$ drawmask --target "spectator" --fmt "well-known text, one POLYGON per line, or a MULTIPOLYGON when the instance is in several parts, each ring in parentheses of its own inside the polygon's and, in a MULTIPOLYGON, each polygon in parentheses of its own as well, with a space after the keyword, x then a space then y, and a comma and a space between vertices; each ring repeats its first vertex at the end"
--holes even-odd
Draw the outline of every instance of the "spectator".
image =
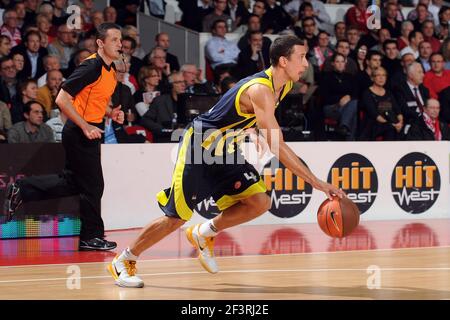
POLYGON ((120 26, 126 26, 128 25, 136 27, 137 17, 137 13, 140 2, 139 0, 126 0, 125 3, 124 7, 118 10, 118 14, 117 21, 120 26))
POLYGON ((41 47, 40 42, 40 33, 36 31, 29 31, 24 38, 24 46, 21 45, 13 48, 12 52, 17 53, 15 52, 21 53, 24 57, 24 67, 22 71, 18 72, 18 77, 23 79, 30 78, 38 78, 42 76, 45 72, 43 64, 43 57, 48 54, 47 49, 41 47))
POLYGON ((444 70, 444 60, 442 54, 438 53, 434 53, 430 56, 431 70, 425 73, 423 84, 429 91, 431 98, 438 99, 440 92, 450 86, 450 70, 444 70))
POLYGON ((361 135, 361 140, 375 140, 379 137, 381 137, 385 140, 398 140, 403 126, 403 117, 394 97, 390 91, 385 88, 387 73, 385 69, 381 67, 373 71, 372 76, 373 84, 363 92, 361 104, 364 108, 366 115, 364 120, 365 124, 363 127, 361 135))
POLYGON ((0 143, 4 143, 7 142, 7 134, 8 130, 12 127, 12 124, 10 112, 8 107, 4 102, 0 101, 0 143))
POLYGON ((428 10, 433 16, 433 20, 434 24, 439 25, 439 12, 440 10, 443 6, 443 0, 432 0, 432 3, 428 5, 428 10))
POLYGON ((414 21, 418 19, 421 14, 423 15, 423 11, 427 12, 426 13, 426 17, 431 20, 433 20, 433 15, 429 12, 428 11, 428 7, 430 0, 419 0, 419 3, 417 3, 416 8, 408 13, 407 19, 410 21, 414 21))
POLYGON ((378 30, 378 40, 376 45, 372 46, 370 50, 373 50, 381 52, 384 56, 385 52, 383 50, 383 43, 391 38, 391 36, 388 29, 384 28, 382 28, 378 30))
POLYGON ((414 29, 414 27, 411 21, 404 21, 401 26, 401 34, 399 38, 397 38, 398 49, 401 50, 409 45, 409 35, 414 29))
POLYGON ((36 18, 38 6, 38 0, 24 0, 25 7, 25 11, 26 13, 24 19, 24 25, 34 25, 36 22, 36 18))
POLYGON ((71 57, 75 50, 73 43, 73 39, 74 35, 73 31, 69 29, 67 25, 63 24, 58 27, 57 39, 54 40, 48 47, 48 52, 53 55, 55 55, 59 57, 60 64, 62 69, 67 69, 69 66, 69 62, 71 57))
POLYGON ((105 22, 116 23, 117 21, 117 12, 115 8, 111 6, 108 6, 104 8, 103 12, 104 20, 105 22))
MULTIPOLYGON (((126 71, 125 67, 121 66, 120 68, 117 68, 117 84, 114 92, 111 99, 112 106, 121 106, 126 116, 127 124, 129 126, 137 123, 137 119, 140 118, 135 108, 135 103, 132 92, 129 86, 124 83, 126 71)), ((123 65, 123 62, 120 64, 123 65)))
POLYGON ((148 0, 147 2, 149 9, 149 13, 153 16, 160 19, 164 19, 166 11, 165 10, 166 5, 165 0, 148 0))
MULTIPOLYGON (((396 91, 394 92, 402 114, 403 114, 406 125, 410 124, 417 119, 420 114, 422 113, 424 104, 429 97, 429 91, 423 84, 424 73, 421 64, 414 62, 407 67, 407 77, 406 81, 401 82, 396 91)), ((405 134, 409 128, 406 128, 405 134)))
POLYGON ((195 31, 200 32, 203 30, 202 22, 205 16, 209 14, 213 11, 212 4, 211 0, 184 0, 179 2, 179 7, 183 12, 181 23, 184 27, 195 30, 195 31))
POLYGON ((445 68, 446 70, 450 70, 450 37, 449 37, 443 42, 442 47, 442 54, 444 58, 445 62, 445 68))
POLYGON ((366 45, 365 44, 361 44, 357 49, 356 52, 356 56, 355 60, 357 63, 359 73, 360 72, 364 71, 366 68, 366 58, 368 50, 366 45))
POLYGON ((171 133, 166 131, 175 129, 176 116, 178 109, 178 95, 185 93, 185 84, 183 76, 180 71, 169 75, 169 80, 172 85, 171 93, 165 94, 155 98, 151 104, 149 110, 144 115, 141 121, 142 126, 151 131, 156 142, 169 142, 171 133))
POLYGON ((264 70, 270 66, 269 50, 263 50, 263 34, 259 31, 253 31, 250 36, 249 47, 239 53, 237 66, 236 71, 239 75, 240 78, 244 78, 248 76, 258 72, 264 70))
POLYGON ((136 41, 136 48, 134 51, 133 56, 134 56, 138 58, 143 59, 146 54, 144 50, 141 46, 140 40, 140 36, 138 30, 135 26, 127 25, 122 29, 122 36, 124 37, 128 36, 132 38, 136 41))
MULTIPOLYGON (((261 31, 261 25, 259 16, 252 14, 251 13, 248 20, 246 33, 239 39, 238 43, 238 47, 241 51, 249 47, 250 34, 254 31, 261 31)), ((268 37, 263 36, 263 46, 264 50, 269 50, 270 46, 272 42, 268 37)))
POLYGON ((447 124, 439 120, 440 104, 438 100, 434 99, 428 99, 423 109, 423 113, 419 117, 419 118, 412 123, 407 135, 407 140, 415 140, 424 141, 428 140, 435 141, 448 140, 450 139, 449 130, 447 124))
POLYGON ((356 81, 358 89, 358 98, 360 99, 365 91, 373 84, 372 79, 372 73, 381 66, 382 56, 381 52, 371 50, 367 53, 365 62, 366 66, 365 70, 358 73, 356 77, 356 81))
POLYGON ((422 30, 422 26, 425 21, 433 21, 431 17, 429 16, 430 14, 427 9, 427 6, 426 6, 422 4, 418 4, 417 9, 416 7, 417 13, 417 19, 413 20, 414 30, 416 31, 420 31, 422 30))
POLYGON ((21 43, 21 39, 22 40, 20 31, 17 26, 18 26, 18 17, 17 12, 13 9, 6 9, 3 13, 3 22, 4 22, 1 28, 0 27, 0 32, 1 34, 6 36, 10 39, 11 43, 11 47, 14 47, 21 43))
POLYGON ((126 36, 122 38, 122 50, 125 55, 129 57, 130 65, 130 74, 132 74, 136 79, 138 76, 139 71, 143 64, 142 60, 137 57, 133 56, 135 50, 137 45, 135 40, 132 37, 126 36))
POLYGON ((323 100, 323 110, 325 117, 333 118, 339 121, 339 126, 336 131, 347 140, 354 140, 355 138, 357 122, 357 97, 353 77, 345 72, 346 57, 340 53, 335 53, 331 58, 333 70, 332 72, 324 74, 320 83, 319 88, 320 96, 323 100))
POLYGON ((13 60, 9 56, 0 58, 0 100, 6 103, 11 108, 12 103, 15 99, 16 95, 17 75, 17 72, 15 68, 13 60))
MULTIPOLYGON (((54 0, 53 5, 54 3, 53 16, 51 22, 55 29, 64 24, 66 24, 69 14, 66 12, 67 0, 54 0)), ((52 35, 56 35, 56 29, 54 33, 51 30, 52 35)))
MULTIPOLYGON (((51 2, 43 1, 39 6, 37 13, 38 13, 38 17, 40 15, 46 17, 50 25, 51 25, 52 20, 54 12, 54 8, 51 2)), ((38 22, 37 20, 37 16, 36 18, 36 22, 38 22)))
POLYGON ((431 44, 427 41, 422 41, 419 45, 419 56, 416 61, 420 63, 422 66, 425 72, 429 71, 431 67, 430 65, 430 61, 429 60, 432 53, 432 51, 431 44))
POLYGON ((55 142, 53 132, 51 128, 43 122, 44 120, 44 108, 38 101, 29 101, 24 106, 23 112, 26 120, 14 124, 8 133, 8 143, 26 143, 49 142, 55 142))
POLYGON ((423 36, 424 40, 430 43, 431 44, 432 52, 437 52, 440 50, 441 46, 441 42, 434 36, 434 32, 435 30, 434 25, 432 21, 427 20, 423 23, 421 31, 422 31, 423 36))
POLYGON ((439 12, 439 25, 436 26, 436 35, 438 39, 442 41, 443 40, 447 38, 449 33, 449 26, 448 26, 450 19, 450 7, 446 6, 442 6, 439 12))
POLYGON ((416 60, 419 56, 419 44, 424 40, 423 37, 422 33, 419 31, 411 31, 408 37, 409 43, 409 45, 402 49, 400 54, 402 55, 408 52, 413 54, 416 60))
POLYGON ((313 48, 312 51, 312 55, 310 60, 313 65, 315 66, 317 71, 323 70, 322 69, 322 68, 325 62, 325 60, 333 55, 333 51, 330 45, 329 34, 325 31, 320 31, 318 34, 318 45, 313 48))
POLYGON ((445 89, 442 90, 439 95, 439 100, 441 107, 440 117, 448 126, 450 123, 450 86, 445 89))
MULTIPOLYGON (((312 6, 312 15, 319 29, 324 31, 331 32, 330 27, 331 19, 326 10, 324 5, 321 1, 315 0, 303 0, 302 3, 310 3, 312 6)), ((291 15, 291 16, 294 21, 298 20, 300 4, 301 6, 300 0, 293 0, 284 5, 284 8, 286 12, 291 15)))
POLYGON ((169 87, 168 76, 171 73, 170 66, 166 61, 166 54, 165 50, 159 47, 154 47, 150 53, 147 60, 144 60, 148 65, 153 66, 158 73, 160 79, 158 87, 158 90, 162 92, 162 93, 166 93, 170 91, 169 87))
POLYGON ((35 79, 27 79, 20 82, 18 86, 18 91, 13 102, 10 110, 13 124, 21 121, 25 121, 24 112, 25 104, 31 101, 35 101, 37 98, 37 85, 35 79))
POLYGON ((337 45, 337 42, 340 40, 346 40, 346 26, 344 22, 340 21, 334 25, 334 36, 331 40, 331 44, 333 45, 337 45))
POLYGON ((120 83, 125 85, 129 87, 131 94, 133 94, 138 90, 139 86, 136 79, 134 76, 130 74, 130 56, 126 55, 124 55, 121 59, 115 62, 115 65, 117 69, 117 73, 120 78, 120 83))
POLYGON ((388 29, 390 34, 393 38, 397 38, 400 37, 401 33, 401 26, 402 26, 401 22, 397 20, 398 8, 397 4, 390 2, 386 4, 385 11, 385 17, 382 18, 381 22, 382 28, 384 28, 388 29))
POLYGON ((160 91, 156 90, 161 79, 159 74, 155 67, 151 66, 143 66, 139 72, 138 79, 139 89, 133 96, 136 104, 135 108, 137 111, 139 117, 141 117, 145 114, 154 98, 160 95, 160 91))
POLYGON ((58 70, 53 70, 48 72, 47 80, 45 85, 41 87, 37 90, 37 96, 36 101, 40 102, 44 108, 46 112, 46 118, 51 118, 51 111, 58 108, 55 102, 55 100, 61 86, 63 79, 62 73, 58 70))
POLYGON ((350 48, 350 56, 354 56, 356 54, 355 50, 359 43, 361 36, 360 38, 360 33, 359 29, 355 26, 349 26, 346 30, 346 39, 348 40, 350 48))
POLYGON ((307 42, 308 44, 308 48, 312 49, 313 48, 318 45, 317 44, 317 34, 318 32, 315 21, 312 17, 304 17, 300 22, 301 24, 301 28, 302 32, 300 33, 296 32, 297 34, 300 38, 304 38, 307 42))
POLYGON ((382 64, 383 68, 387 71, 388 77, 388 83, 390 79, 394 74, 395 74, 402 71, 402 67, 399 58, 398 60, 399 52, 396 41, 392 39, 390 39, 385 41, 383 44, 383 48, 385 53, 385 55, 382 60, 382 64))
MULTIPOLYGON (((357 66, 355 61, 349 57, 350 49, 349 43, 348 40, 339 40, 336 47, 336 52, 341 54, 345 57, 346 61, 345 66, 345 72, 355 76, 358 70, 358 66, 357 66)), ((327 58, 325 62, 323 67, 323 71, 325 72, 329 72, 333 70, 332 62, 331 58, 327 58)))
MULTIPOLYGON (((15 52, 17 53, 12 54, 12 59, 16 70, 20 75, 20 72, 24 69, 25 59, 23 54, 19 52, 15 52)), ((21 78, 19 75, 18 78, 21 78)))
MULTIPOLYGON (((227 0, 214 0, 214 11, 204 17, 202 31, 205 32, 210 32, 214 24, 214 22, 218 20, 231 21, 231 17, 223 12, 225 11, 225 10, 227 6, 227 0)), ((231 26, 231 29, 226 31, 231 32, 234 30, 231 26)))
POLYGON ((210 82, 203 78, 202 70, 197 68, 197 66, 193 64, 184 64, 181 68, 181 72, 184 78, 186 87, 186 92, 191 94, 204 95, 214 95, 218 93, 218 92, 213 83, 210 82))
MULTIPOLYGON (((59 57, 54 55, 48 55, 43 58, 43 63, 46 73, 41 76, 37 81, 38 88, 39 88, 46 85, 48 72, 52 71, 53 70, 60 70, 60 68, 59 57)), ((62 80, 65 81, 64 77, 62 80)))
POLYGON ((244 3, 242 0, 230 0, 228 1, 228 5, 226 8, 224 12, 225 14, 230 16, 233 22, 234 27, 237 28, 243 25, 247 22, 249 16, 249 12, 244 3))
POLYGON ((401 70, 395 73, 389 78, 388 87, 389 87, 391 92, 395 93, 402 82, 406 81, 407 77, 406 75, 408 66, 415 61, 414 56, 412 53, 407 53, 403 55, 402 54, 400 63, 401 67, 401 70))
POLYGON ((235 43, 230 41, 225 38, 226 30, 226 24, 224 20, 215 20, 212 31, 212 36, 207 42, 205 48, 205 54, 210 63, 212 68, 215 69, 219 66, 226 68, 232 68, 236 65, 238 56, 240 51, 235 43))
POLYGON ((291 25, 291 18, 281 5, 277 4, 276 0, 266 0, 266 11, 265 16, 267 20, 272 22, 273 33, 276 34, 284 30, 291 25))
POLYGON ((272 22, 268 20, 267 16, 265 15, 266 11, 266 2, 263 0, 255 0, 253 4, 252 13, 253 14, 257 15, 260 19, 261 25, 261 31, 265 34, 269 34, 273 33, 273 29, 272 22))
POLYGON ((15 11, 17 14, 17 26, 19 29, 19 30, 26 26, 25 19, 27 13, 25 5, 26 4, 22 1, 17 1, 13 7, 15 11))
POLYGON ((368 33, 367 22, 370 15, 367 10, 368 0, 356 0, 355 5, 348 10, 345 15, 345 21, 347 26, 356 26, 362 33, 366 34, 368 33))
POLYGON ((166 60, 168 64, 169 62, 170 68, 172 72, 181 70, 180 69, 180 67, 179 62, 177 56, 174 55, 169 52, 168 52, 170 45, 170 39, 168 34, 164 32, 161 32, 156 35, 155 39, 155 43, 157 47, 160 47, 164 49, 166 53, 166 60))
POLYGON ((9 37, 5 35, 0 35, 0 58, 4 57, 9 55, 11 51, 11 42, 9 37))
POLYGON ((91 54, 95 53, 97 49, 96 48, 95 38, 85 38, 78 44, 79 49, 86 49, 91 54))
POLYGON ((50 43, 55 39, 49 35, 51 25, 50 21, 47 17, 47 16, 41 14, 36 17, 36 18, 38 30, 40 34, 41 38, 41 47, 46 48, 47 48, 49 43, 50 43))

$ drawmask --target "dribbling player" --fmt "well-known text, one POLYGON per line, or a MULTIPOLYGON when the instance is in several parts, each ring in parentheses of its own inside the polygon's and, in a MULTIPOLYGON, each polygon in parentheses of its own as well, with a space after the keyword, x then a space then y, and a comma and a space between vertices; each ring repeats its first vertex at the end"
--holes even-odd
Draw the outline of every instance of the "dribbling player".
POLYGON ((270 49, 271 67, 240 81, 221 98, 215 106, 206 113, 195 118, 187 128, 180 142, 177 160, 173 174, 171 187, 157 193, 158 202, 165 215, 145 226, 138 237, 120 254, 116 256, 108 267, 117 285, 125 287, 144 287, 144 282, 136 274, 136 261, 141 253, 180 227, 191 218, 195 205, 203 200, 212 196, 221 212, 218 216, 204 223, 189 227, 186 231, 187 238, 196 249, 201 265, 211 274, 219 271, 214 255, 214 239, 218 232, 254 219, 270 209, 271 203, 264 184, 255 168, 244 160, 237 146, 238 142, 246 134, 245 130, 256 127, 264 133, 264 138, 271 150, 284 165, 296 175, 302 178, 313 187, 324 192, 330 200, 333 194, 344 198, 343 191, 317 178, 300 160, 285 142, 274 114, 277 106, 304 72, 308 66, 304 41, 294 36, 284 36, 276 39, 270 49), (211 154, 214 161, 206 161, 203 154, 211 154), (235 159, 233 164, 229 164, 223 159, 235 159))

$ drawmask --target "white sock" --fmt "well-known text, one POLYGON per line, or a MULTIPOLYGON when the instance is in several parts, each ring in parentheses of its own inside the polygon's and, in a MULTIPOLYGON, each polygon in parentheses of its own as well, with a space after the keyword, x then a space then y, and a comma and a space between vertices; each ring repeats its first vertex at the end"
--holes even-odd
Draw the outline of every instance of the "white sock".
POLYGON ((204 237, 215 237, 218 233, 218 231, 214 224, 212 219, 200 225, 199 230, 199 234, 204 237))
POLYGON ((127 249, 123 250, 123 251, 120 256, 119 259, 135 261, 137 261, 138 257, 131 253, 129 246, 127 249))

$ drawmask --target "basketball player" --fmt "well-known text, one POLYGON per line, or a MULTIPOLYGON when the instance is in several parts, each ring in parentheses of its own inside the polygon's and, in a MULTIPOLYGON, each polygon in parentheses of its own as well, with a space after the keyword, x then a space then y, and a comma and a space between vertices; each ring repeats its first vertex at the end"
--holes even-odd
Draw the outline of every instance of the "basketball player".
MULTIPOLYGON (((80 214, 81 224, 79 250, 110 250, 115 248, 117 244, 104 239, 104 225, 101 216, 100 206, 104 185, 101 163, 100 152, 103 120, 111 97, 117 83, 114 63, 120 56, 121 46, 121 31, 119 26, 112 23, 104 23, 98 27, 96 37, 98 48, 97 53, 90 56, 80 64, 64 83, 56 99, 57 104, 61 110, 68 118, 63 130, 62 143, 65 150, 66 164, 62 174, 58 175, 32 176, 8 185, 4 206, 4 210, 9 220, 23 202, 50 199, 75 195, 80 195, 80 214)), ((110 111, 111 118, 118 123, 124 123, 124 114, 118 106, 110 111)))
POLYGON ((221 212, 218 216, 204 223, 190 227, 186 231, 187 238, 196 249, 201 265, 210 273, 219 272, 214 255, 214 238, 221 230, 253 220, 270 209, 271 202, 264 183, 253 166, 241 159, 242 155, 237 150, 235 143, 237 137, 244 134, 244 130, 255 127, 265 132, 265 139, 273 152, 278 147, 277 156, 286 167, 313 187, 324 192, 331 199, 334 194, 341 198, 345 196, 343 191, 317 178, 299 159, 283 140, 282 133, 274 115, 275 109, 307 68, 306 50, 304 41, 294 36, 284 36, 276 39, 270 48, 271 67, 240 81, 222 97, 216 105, 205 114, 197 117, 186 129, 180 143, 177 160, 173 174, 171 187, 158 193, 158 202, 165 215, 146 226, 135 241, 120 254, 116 256, 108 267, 117 285, 125 287, 143 287, 144 283, 136 274, 136 261, 141 253, 180 227, 191 218, 195 205, 203 200, 212 196, 221 212), (194 163, 199 148, 212 153, 216 160, 230 156, 242 160, 236 164, 220 164, 220 160, 209 165, 202 157, 203 163, 194 163), (236 129, 228 137, 221 135, 228 129, 236 129))

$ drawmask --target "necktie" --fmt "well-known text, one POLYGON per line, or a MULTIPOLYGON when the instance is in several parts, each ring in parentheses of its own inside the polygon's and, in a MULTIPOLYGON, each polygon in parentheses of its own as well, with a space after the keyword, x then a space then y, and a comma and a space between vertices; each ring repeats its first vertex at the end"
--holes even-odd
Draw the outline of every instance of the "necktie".
POLYGON ((415 99, 417 103, 418 107, 421 113, 422 111, 423 113, 423 104, 422 104, 418 94, 418 88, 416 87, 414 87, 414 93, 415 99))

